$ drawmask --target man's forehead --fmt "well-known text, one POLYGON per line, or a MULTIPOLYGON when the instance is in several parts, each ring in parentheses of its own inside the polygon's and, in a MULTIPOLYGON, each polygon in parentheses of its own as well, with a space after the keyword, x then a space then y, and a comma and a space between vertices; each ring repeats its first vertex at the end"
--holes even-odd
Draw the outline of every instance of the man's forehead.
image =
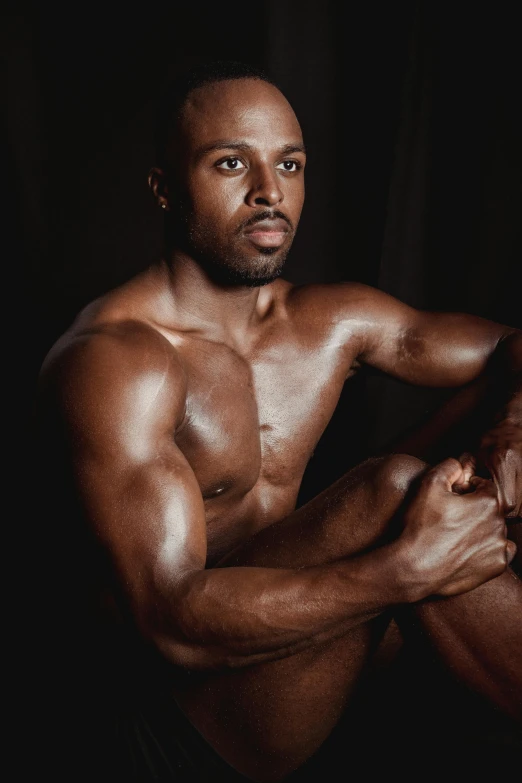
POLYGON ((252 138, 269 135, 283 139, 287 142, 301 140, 301 130, 294 112, 288 101, 274 85, 260 80, 248 79, 237 79, 217 82, 196 88, 188 97, 183 112, 181 123, 182 130, 187 139, 199 144, 204 144, 215 138, 252 138))

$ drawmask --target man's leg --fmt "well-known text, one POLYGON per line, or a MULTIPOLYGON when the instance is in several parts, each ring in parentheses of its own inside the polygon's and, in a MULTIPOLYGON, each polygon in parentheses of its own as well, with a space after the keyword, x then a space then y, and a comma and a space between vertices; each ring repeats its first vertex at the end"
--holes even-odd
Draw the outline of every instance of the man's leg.
MULTIPOLYGON (((226 761, 254 780, 280 780, 307 759, 323 742, 338 721, 385 627, 381 617, 345 632, 338 637, 283 659, 230 672, 191 676, 180 703, 195 725, 226 761)), ((394 455, 389 457, 369 460, 348 473, 330 488, 282 521, 264 530, 221 562, 220 566, 235 565, 274 567, 303 567, 329 562, 352 555, 379 544, 389 534, 411 485, 426 470, 423 462, 411 457, 394 455)))
MULTIPOLYGON (((332 641, 286 659, 227 674, 212 676, 188 693, 184 705, 193 720, 222 755, 254 779, 281 780, 287 771, 300 764, 320 745, 336 723, 386 626, 381 618, 354 629, 332 641)), ((287 519, 258 535, 222 564, 288 567, 316 564, 355 554, 377 544, 387 534, 395 535, 401 505, 410 487, 425 468, 425 463, 396 454, 382 460, 369 460, 287 519)), ((508 679, 503 689, 519 700, 521 676, 512 648, 521 648, 520 587, 511 570, 476 591, 444 601, 425 603, 405 612, 408 637, 420 630, 438 652, 446 666, 479 692, 491 697, 488 666, 483 661, 492 661, 494 674, 508 679), (468 668, 470 647, 476 650, 472 668, 468 668), (499 654, 490 646, 493 638, 499 654)), ((436 461, 450 455, 457 456, 471 445, 469 439, 487 416, 487 388, 482 381, 461 391, 423 428, 419 428, 404 442, 393 449, 436 461)), ((502 703, 498 688, 495 684, 497 703, 502 703)))
POLYGON ((515 719, 522 720, 522 583, 512 569, 507 569, 505 573, 468 593, 440 601, 427 601, 415 607, 402 610, 400 626, 407 641, 415 633, 420 633, 424 642, 429 645, 451 675, 474 692, 482 695, 491 703, 515 719))
MULTIPOLYGON (((522 720, 522 588, 522 522, 508 521, 508 537, 517 543, 518 551, 508 570, 502 575, 472 591, 450 599, 423 602, 415 607, 406 607, 397 614, 403 635, 412 643, 420 642, 419 652, 423 650, 435 655, 451 675, 509 715, 522 720)), ((488 378, 481 378, 458 392, 428 420, 395 444, 396 449, 430 462, 450 456, 456 457, 475 446, 498 404, 491 394, 488 378)))

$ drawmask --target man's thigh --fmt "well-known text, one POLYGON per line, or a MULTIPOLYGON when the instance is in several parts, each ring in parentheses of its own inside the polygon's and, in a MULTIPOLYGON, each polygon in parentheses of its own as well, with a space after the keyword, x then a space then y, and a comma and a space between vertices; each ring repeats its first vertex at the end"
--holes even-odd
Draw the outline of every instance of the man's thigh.
MULTIPOLYGON (((369 658, 376 649, 388 622, 387 615, 382 615, 374 620, 338 630, 338 635, 287 657, 231 671, 190 676, 191 683, 180 698, 180 704, 193 723, 225 760, 253 779, 278 780, 305 761, 324 741, 338 721, 359 682, 369 658)), ((426 465, 413 458, 395 455, 391 457, 367 461, 283 522, 278 530, 268 530, 248 543, 243 551, 235 552, 230 564, 270 567, 296 567, 330 562, 376 545, 383 540, 399 514, 411 485, 424 471, 426 465)))
POLYGON ((323 492, 283 519, 262 530, 220 561, 217 567, 238 566, 254 566, 274 568, 297 568, 321 565, 351 556, 384 542, 397 534, 400 529, 401 513, 410 493, 428 466, 418 458, 403 454, 391 454, 366 460, 351 470, 323 492))

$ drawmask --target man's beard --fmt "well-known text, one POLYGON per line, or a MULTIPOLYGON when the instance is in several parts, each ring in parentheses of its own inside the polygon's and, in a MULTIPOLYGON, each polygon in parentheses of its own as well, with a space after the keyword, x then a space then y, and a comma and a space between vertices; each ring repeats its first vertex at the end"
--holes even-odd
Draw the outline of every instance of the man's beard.
MULTIPOLYGON (((182 244, 183 248, 205 271, 212 280, 220 285, 231 286, 261 287, 272 282, 281 275, 292 242, 287 242, 284 247, 260 247, 254 256, 242 252, 239 246, 239 238, 245 224, 237 229, 232 240, 225 244, 217 241, 215 233, 195 216, 182 212, 175 231, 178 244, 182 244)), ((249 220, 247 224, 276 217, 284 219, 289 224, 288 217, 277 211, 264 210, 249 220)))
POLYGON ((223 286, 236 286, 259 287, 269 284, 279 277, 283 270, 289 249, 273 248, 258 248, 258 254, 255 258, 230 249, 224 253, 210 249, 208 245, 203 247, 192 240, 191 245, 191 254, 213 281, 223 286))

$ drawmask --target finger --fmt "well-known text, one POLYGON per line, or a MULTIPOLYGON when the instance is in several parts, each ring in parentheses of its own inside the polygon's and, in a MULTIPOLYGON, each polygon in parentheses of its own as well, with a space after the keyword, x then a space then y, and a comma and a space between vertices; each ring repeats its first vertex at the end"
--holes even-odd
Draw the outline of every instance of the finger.
POLYGON ((449 491, 451 491, 453 485, 462 481, 463 470, 461 464, 457 459, 450 457, 435 465, 426 475, 429 476, 431 480, 436 480, 444 483, 449 491))
POLYGON ((472 453, 465 451, 459 457, 459 461, 462 466, 462 478, 455 482, 452 488, 455 493, 460 494, 464 494, 470 491, 470 480, 473 475, 475 475, 476 469, 476 459, 472 453))
POLYGON ((522 496, 519 500, 518 505, 513 511, 506 515, 509 518, 513 520, 522 519, 522 496))
POLYGON ((517 546, 514 542, 510 541, 507 541, 506 548, 506 552, 507 564, 509 565, 512 561, 516 554, 517 550, 517 546))
POLYGON ((476 495, 478 493, 498 498, 498 489, 495 483, 491 480, 487 479, 477 476, 473 476, 470 480, 469 485, 474 488, 474 492, 472 494, 476 495))
POLYGON ((516 472, 510 462, 501 455, 494 452, 488 460, 488 466, 493 480, 497 487, 498 491, 500 506, 503 514, 507 517, 512 516, 515 512, 517 506, 516 497, 516 472))
POLYGON ((470 452, 463 452, 458 459, 461 464, 463 469, 463 478, 462 483, 467 484, 472 476, 475 474, 477 462, 475 456, 470 452))

